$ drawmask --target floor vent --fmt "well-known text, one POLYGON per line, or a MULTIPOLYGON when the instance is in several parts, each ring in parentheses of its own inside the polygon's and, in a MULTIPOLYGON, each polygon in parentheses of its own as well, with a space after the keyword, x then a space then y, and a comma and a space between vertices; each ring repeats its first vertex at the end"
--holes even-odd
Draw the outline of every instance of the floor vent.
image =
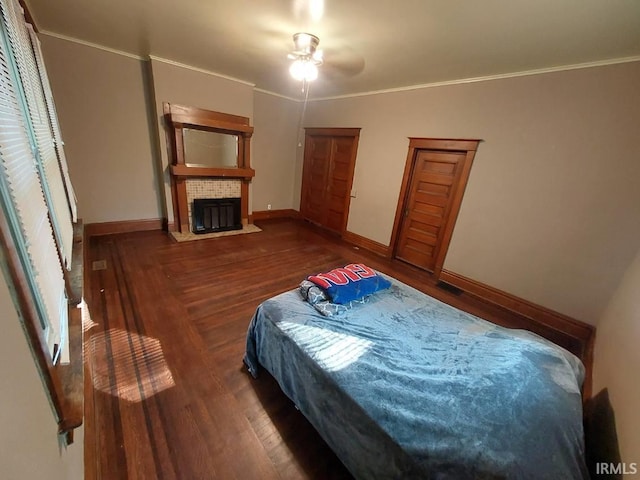
POLYGON ((106 260, 97 260, 92 262, 92 269, 93 271, 106 270, 107 268, 106 260))
POLYGON ((464 291, 454 286, 444 282, 439 281, 436 286, 441 289, 449 292, 457 296, 457 295, 461 295, 464 291))

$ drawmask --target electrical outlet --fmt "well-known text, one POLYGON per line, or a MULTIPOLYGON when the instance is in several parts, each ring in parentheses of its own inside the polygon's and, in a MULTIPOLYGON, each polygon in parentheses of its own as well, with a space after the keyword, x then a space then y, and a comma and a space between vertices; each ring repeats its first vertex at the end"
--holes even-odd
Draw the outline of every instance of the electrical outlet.
POLYGON ((271 204, 268 204, 267 206, 267 210, 271 210, 272 208, 271 204))

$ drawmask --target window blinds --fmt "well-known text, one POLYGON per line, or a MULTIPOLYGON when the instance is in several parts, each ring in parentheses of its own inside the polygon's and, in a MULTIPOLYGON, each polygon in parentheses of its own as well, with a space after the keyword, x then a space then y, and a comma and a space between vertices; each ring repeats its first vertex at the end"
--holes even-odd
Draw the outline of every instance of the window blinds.
POLYGON ((71 265, 73 238, 73 226, 63 179, 59 165, 42 83, 22 10, 17 0, 3 0, 2 15, 12 54, 18 72, 23 94, 26 99, 27 121, 35 141, 37 166, 40 174, 43 191, 49 208, 51 220, 65 266, 69 269, 71 265))
POLYGON ((68 170, 68 167, 64 151, 62 137, 60 129, 54 101, 42 54, 40 42, 32 26, 27 24, 27 26, 43 89, 48 115, 57 155, 60 169, 64 182, 68 204, 70 209, 73 223, 77 222, 77 201, 68 170))
MULTIPOLYGON (((42 123, 47 124, 46 110, 37 107, 36 92, 42 89, 38 75, 27 75, 25 52, 18 41, 16 22, 24 27, 23 15, 15 0, 0 0, 0 11, 2 18, 0 25, 0 206, 4 209, 10 225, 10 232, 16 245, 17 253, 28 280, 28 288, 39 316, 43 337, 46 342, 52 361, 68 361, 69 352, 67 339, 68 307, 61 253, 50 221, 55 215, 45 197, 45 169, 41 167, 42 154, 48 155, 42 123)), ((71 215, 67 206, 67 219, 71 215)))

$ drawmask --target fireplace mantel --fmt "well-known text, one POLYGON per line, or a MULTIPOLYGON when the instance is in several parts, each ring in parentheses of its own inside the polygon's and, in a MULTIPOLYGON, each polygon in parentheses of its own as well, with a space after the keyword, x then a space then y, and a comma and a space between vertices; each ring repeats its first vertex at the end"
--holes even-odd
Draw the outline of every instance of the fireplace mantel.
POLYGON ((249 118, 174 104, 164 103, 163 106, 167 136, 167 145, 170 153, 171 163, 170 168, 172 197, 174 213, 174 230, 183 233, 189 233, 189 207, 187 197, 187 183, 189 179, 239 180, 241 184, 241 214, 243 224, 249 223, 248 204, 248 186, 255 173, 250 164, 250 141, 253 131, 249 118), (183 140, 183 128, 190 128, 238 136, 237 153, 237 166, 230 168, 207 167, 200 165, 190 165, 185 158, 185 150, 183 140))
POLYGON ((255 176, 255 170, 248 168, 217 168, 195 167, 177 164, 179 165, 171 165, 171 174, 175 176, 186 177, 201 177, 224 178, 232 178, 241 179, 249 181, 255 176))

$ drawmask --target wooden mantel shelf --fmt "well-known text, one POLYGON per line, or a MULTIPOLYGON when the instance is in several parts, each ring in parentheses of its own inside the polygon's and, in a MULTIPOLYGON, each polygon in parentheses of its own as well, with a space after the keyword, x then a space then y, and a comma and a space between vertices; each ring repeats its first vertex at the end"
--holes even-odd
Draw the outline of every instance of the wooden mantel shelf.
POLYGON ((207 118, 202 116, 196 117, 192 115, 172 113, 171 120, 174 126, 190 126, 215 128, 217 130, 226 131, 234 133, 253 133, 254 129, 248 125, 243 125, 238 123, 221 120, 217 118, 213 119, 207 118))
POLYGON ((182 177, 207 177, 230 178, 237 178, 249 180, 255 176, 255 170, 251 168, 219 168, 197 167, 193 167, 182 164, 175 164, 170 166, 172 175, 182 177))

